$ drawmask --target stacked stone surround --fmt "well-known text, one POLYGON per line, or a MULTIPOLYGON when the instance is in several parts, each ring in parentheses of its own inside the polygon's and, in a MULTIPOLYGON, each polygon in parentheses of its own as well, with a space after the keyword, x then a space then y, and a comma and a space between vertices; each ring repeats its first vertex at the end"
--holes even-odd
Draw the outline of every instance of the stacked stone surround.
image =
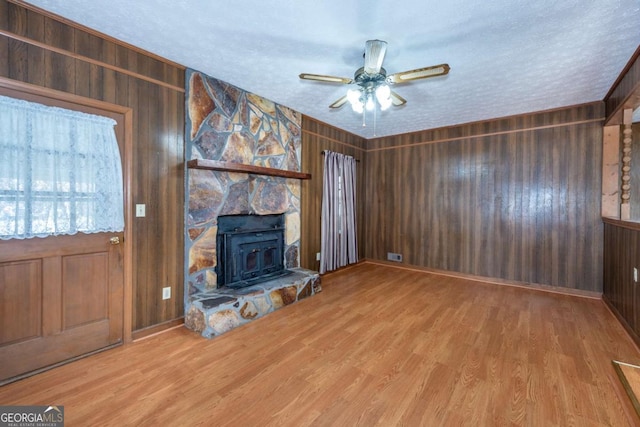
MULTIPOLYGON (((249 295, 234 295, 236 301, 218 304, 218 309, 228 314, 215 316, 211 300, 203 305, 202 301, 222 298, 217 286, 216 253, 217 218, 222 215, 251 214, 285 214, 285 268, 293 269, 299 268, 300 226, 300 180, 277 177, 193 169, 188 169, 186 175, 187 187, 185 239, 185 325, 209 338, 228 328, 216 325, 212 318, 221 319, 222 324, 240 324, 253 318, 257 318, 281 306, 271 294, 278 289, 296 287, 296 301, 307 283, 316 282, 317 276, 302 284, 296 272, 295 278, 288 276, 296 283, 265 284, 266 288, 253 288, 249 295), (265 305, 259 297, 259 289, 270 295, 265 305)), ((300 172, 301 147, 301 115, 295 111, 195 71, 187 69, 186 106, 186 160, 203 159, 251 165, 300 172)))
POLYGON ((185 326, 207 338, 212 338, 265 315, 285 306, 313 295, 321 291, 319 273, 295 267, 290 275, 272 280, 248 287, 236 289, 222 288, 192 295, 189 299, 189 307, 185 314, 185 326))

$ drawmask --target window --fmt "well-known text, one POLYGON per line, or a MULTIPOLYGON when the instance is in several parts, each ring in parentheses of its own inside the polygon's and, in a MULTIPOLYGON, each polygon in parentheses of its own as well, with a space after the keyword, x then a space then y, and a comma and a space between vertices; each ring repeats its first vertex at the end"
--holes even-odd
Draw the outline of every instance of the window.
POLYGON ((124 227, 122 170, 120 155, 114 129, 116 123, 113 119, 6 97, 0 95, 0 239, 43 237, 52 235, 122 231, 124 227))

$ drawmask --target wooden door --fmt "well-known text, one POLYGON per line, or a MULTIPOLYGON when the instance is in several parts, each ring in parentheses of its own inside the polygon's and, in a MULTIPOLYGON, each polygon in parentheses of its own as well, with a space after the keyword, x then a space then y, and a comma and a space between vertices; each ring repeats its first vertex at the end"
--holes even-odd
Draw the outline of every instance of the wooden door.
MULTIPOLYGON (((79 233, 75 235, 0 241, 0 384, 12 378, 123 342, 125 322, 124 233, 105 233, 85 234, 79 233), (117 238, 119 243, 113 244, 111 238, 117 238)), ((45 104, 113 118, 117 123, 115 130, 122 161, 125 186, 125 227, 131 217, 126 213, 130 202, 127 193, 130 166, 128 156, 130 149, 131 109, 0 78, 0 94, 45 104)))
POLYGON ((0 381, 85 354, 121 342, 123 335, 123 244, 112 242, 112 237, 122 243, 123 233, 79 234, 72 236, 60 236, 20 240, 0 241, 0 381))

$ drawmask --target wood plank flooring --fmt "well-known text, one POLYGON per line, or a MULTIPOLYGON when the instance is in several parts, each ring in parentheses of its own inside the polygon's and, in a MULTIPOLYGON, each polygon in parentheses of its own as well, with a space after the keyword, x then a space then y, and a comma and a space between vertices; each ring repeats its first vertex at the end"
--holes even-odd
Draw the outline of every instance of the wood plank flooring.
POLYGON ((611 359, 639 364, 640 354, 602 301, 469 281, 366 263, 323 277, 324 292, 208 341, 182 327, 120 348, 110 350, 0 388, 0 405, 39 404, 65 405, 66 425, 205 426, 362 426, 383 425, 432 426, 447 425, 498 426, 561 426, 634 425, 639 421, 619 387, 611 359))

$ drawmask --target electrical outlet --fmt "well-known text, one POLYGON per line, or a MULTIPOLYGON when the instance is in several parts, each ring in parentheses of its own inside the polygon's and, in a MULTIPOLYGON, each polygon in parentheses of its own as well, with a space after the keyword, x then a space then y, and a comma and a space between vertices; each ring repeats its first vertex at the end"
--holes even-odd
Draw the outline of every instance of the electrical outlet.
POLYGON ((146 205, 144 204, 136 204, 136 217, 145 217, 146 213, 146 205))
POLYGON ((316 261, 320 261, 321 259, 321 254, 322 253, 318 252, 316 254, 316 261))
POLYGON ((397 262, 402 262, 402 254, 388 252, 387 255, 387 260, 397 262))
POLYGON ((638 283, 638 269, 634 267, 633 270, 633 278, 634 282, 638 283))
POLYGON ((169 287, 164 287, 162 290, 162 299, 165 300, 170 299, 171 297, 171 288, 169 287))

